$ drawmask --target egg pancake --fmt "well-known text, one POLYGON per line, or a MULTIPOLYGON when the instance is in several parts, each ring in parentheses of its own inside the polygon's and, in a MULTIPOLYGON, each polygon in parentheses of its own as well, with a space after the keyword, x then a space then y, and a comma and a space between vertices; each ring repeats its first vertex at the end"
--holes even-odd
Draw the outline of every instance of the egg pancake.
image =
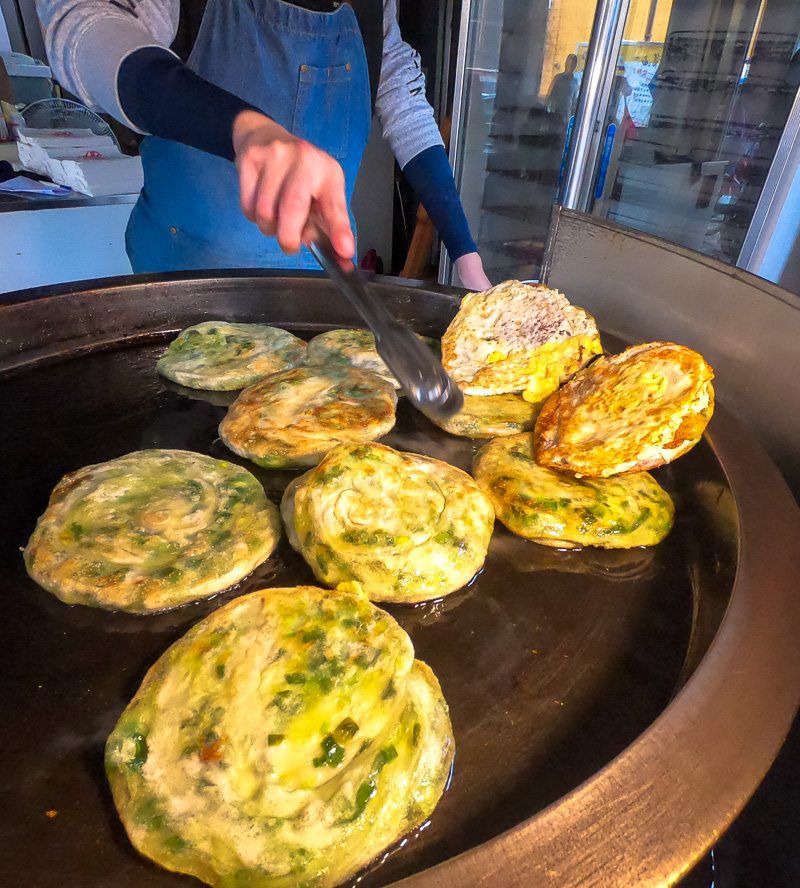
POLYGON ((309 467, 317 464, 324 454, 340 443, 359 443, 373 440, 387 433, 394 426, 397 395, 392 385, 372 372, 350 367, 298 367, 268 377, 243 391, 231 407, 219 428, 221 438, 230 449, 260 465, 271 468, 309 467))
POLYGON ((697 443, 710 419, 714 409, 713 371, 697 352, 668 341, 632 346, 618 355, 600 357, 545 403, 534 431, 536 460, 542 465, 568 471, 580 477, 606 477, 645 470, 666 464, 686 452, 697 443))
POLYGON ((446 704, 431 669, 415 658, 410 639, 393 619, 356 592, 334 592, 311 587, 263 590, 239 597, 201 621, 164 653, 149 672, 107 741, 105 761, 114 801, 131 841, 140 852, 170 870, 187 873, 219 888, 331 888, 344 882, 393 843, 428 820, 444 790, 453 759, 454 742, 446 704))
POLYGON ((533 429, 543 402, 533 404, 518 394, 511 393, 498 395, 464 395, 464 403, 462 409, 455 415, 446 419, 430 416, 434 423, 452 434, 474 438, 485 438, 510 435, 533 429))
POLYGON ((465 393, 479 395, 498 394, 523 391, 532 403, 544 400, 602 350, 596 323, 584 310, 571 305, 561 293, 543 286, 526 284, 511 280, 482 292, 468 294, 461 303, 461 307, 442 338, 442 364, 465 393))
POLYGON ((289 485, 280 504, 289 540, 304 557, 320 581, 332 586, 352 579, 360 584, 371 601, 409 603, 441 598, 469 583, 484 562, 494 523, 494 509, 469 475, 439 460, 410 453, 402 453, 380 444, 339 446, 328 454, 318 466, 289 485))
POLYGON ((306 342, 284 330, 266 325, 209 321, 185 329, 169 346, 157 364, 157 371, 172 381, 191 388, 210 390, 233 390, 240 389, 270 374, 293 367, 302 361, 306 352, 306 342))
POLYGON ((271 555, 280 537, 281 525, 277 508, 269 502, 258 479, 238 465, 182 450, 141 450, 101 464, 87 466, 65 477, 56 487, 23 553, 28 573, 39 584, 65 602, 139 613, 160 611, 215 594, 235 584, 271 555))
MULTIPOLYGON (((305 361, 307 365, 322 366, 353 366, 374 372, 391 383, 398 390, 401 386, 377 352, 374 335, 370 330, 356 329, 335 329, 319 334, 309 341, 305 361)), ((417 337, 433 350, 438 352, 438 343, 429 337, 417 337)))
POLYGON ((513 532, 536 542, 558 547, 597 546, 607 548, 626 548, 654 545, 667 535, 673 524, 674 508, 671 498, 648 473, 642 472, 619 478, 603 479, 580 479, 537 465, 532 456, 530 434, 492 440, 479 450, 474 459, 473 474, 478 484, 493 504, 497 518, 513 532))

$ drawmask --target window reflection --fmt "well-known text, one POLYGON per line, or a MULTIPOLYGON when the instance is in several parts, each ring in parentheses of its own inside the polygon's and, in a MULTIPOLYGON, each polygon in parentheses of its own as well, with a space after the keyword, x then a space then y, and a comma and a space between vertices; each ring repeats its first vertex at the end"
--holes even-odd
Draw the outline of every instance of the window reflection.
POLYGON ((639 230, 649 232, 733 264, 738 256, 797 90, 798 38, 800 31, 800 4, 754 0, 727 5, 725 15, 710 2, 663 2, 658 4, 669 12, 661 48, 645 60, 646 48, 629 39, 630 17, 621 58, 633 89, 625 110, 613 164, 597 197, 593 212, 639 230))
MULTIPOLYGON (((604 127, 604 151, 595 170, 591 211, 599 215, 735 264, 800 82, 800 2, 787 0, 632 0, 614 77, 614 90, 604 127)), ((554 0, 532 3, 527 0, 473 0, 459 143, 461 154, 459 182, 465 207, 491 279, 536 277, 563 163, 564 151, 587 55, 595 4, 592 0, 554 0)))
POLYGON ((578 45, 589 40, 595 5, 587 0, 553 0, 549 3, 526 0, 473 0, 465 80, 465 93, 459 139, 461 158, 459 180, 462 200, 491 281, 537 277, 558 184, 567 132, 577 99, 582 62, 578 54, 578 45))

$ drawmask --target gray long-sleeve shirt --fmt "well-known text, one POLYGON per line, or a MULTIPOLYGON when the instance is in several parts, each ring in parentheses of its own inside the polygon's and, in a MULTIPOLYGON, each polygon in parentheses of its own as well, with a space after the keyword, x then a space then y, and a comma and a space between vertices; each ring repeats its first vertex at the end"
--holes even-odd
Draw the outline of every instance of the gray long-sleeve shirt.
MULTIPOLYGON (((99 108, 135 129, 121 109, 117 89, 117 77, 121 63, 129 54, 143 47, 169 47, 175 38, 179 16, 179 0, 38 0, 36 8, 43 26, 49 62, 59 82, 86 103, 99 108)), ((397 20, 395 0, 384 0, 383 13, 384 40, 381 73, 375 108, 383 131, 401 167, 425 149, 442 143, 432 110, 425 97, 425 86, 418 55, 401 37, 397 20)))

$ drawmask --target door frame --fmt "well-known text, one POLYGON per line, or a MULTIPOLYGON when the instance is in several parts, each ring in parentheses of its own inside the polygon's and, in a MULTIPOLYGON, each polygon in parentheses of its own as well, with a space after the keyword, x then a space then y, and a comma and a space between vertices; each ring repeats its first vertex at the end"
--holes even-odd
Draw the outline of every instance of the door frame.
MULTIPOLYGON (((607 116, 616 68, 631 0, 597 0, 586 62, 582 78, 558 202, 571 209, 586 211, 592 196, 601 147, 605 136, 603 124, 607 116)), ((473 0, 462 0, 453 100, 452 121, 449 157, 457 182, 463 162, 462 134, 465 90, 473 0)), ((452 283, 453 265, 446 251, 441 250, 438 281, 443 284, 452 283)))
POLYGON ((800 232, 800 89, 798 89, 774 157, 772 162, 736 263, 739 267, 775 283, 779 282, 790 254, 794 248, 800 232))

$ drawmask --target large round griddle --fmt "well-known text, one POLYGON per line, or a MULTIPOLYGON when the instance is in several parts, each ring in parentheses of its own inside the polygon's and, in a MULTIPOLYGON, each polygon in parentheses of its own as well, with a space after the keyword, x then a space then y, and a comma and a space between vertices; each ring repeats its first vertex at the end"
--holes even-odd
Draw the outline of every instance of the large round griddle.
MULTIPOLYGON (((653 886, 670 884, 697 860, 737 814, 768 769, 790 724, 800 695, 800 595, 800 522, 794 501, 766 455, 720 407, 702 444, 657 476, 677 500, 677 527, 661 545, 650 550, 558 552, 515 537, 497 525, 485 568, 469 587, 439 603, 391 609, 438 677, 450 706, 458 746, 453 780, 430 822, 358 882, 372 888, 400 881, 415 886, 653 886)), ((0 624, 1 723, 0 774, 5 852, 0 858, 0 885, 153 888, 199 884, 151 865, 130 847, 113 808, 101 765, 104 741, 150 665, 188 627, 223 602, 251 588, 314 582, 309 569, 284 540, 274 557, 234 591, 165 614, 139 617, 64 605, 26 577, 20 552, 55 483, 68 471, 143 447, 182 447, 233 459, 215 436, 224 408, 219 396, 181 390, 156 376, 155 360, 176 330, 208 318, 274 323, 302 334, 359 322, 326 280, 308 277, 220 275, 213 278, 144 277, 66 286, 0 309, 0 411, 4 424, 0 624)), ((445 434, 404 403, 386 443, 468 467, 477 443, 445 434)), ((424 334, 440 335, 458 307, 455 295, 383 281, 375 286, 392 310, 424 334)), ((251 468, 275 501, 293 475, 251 468)))

